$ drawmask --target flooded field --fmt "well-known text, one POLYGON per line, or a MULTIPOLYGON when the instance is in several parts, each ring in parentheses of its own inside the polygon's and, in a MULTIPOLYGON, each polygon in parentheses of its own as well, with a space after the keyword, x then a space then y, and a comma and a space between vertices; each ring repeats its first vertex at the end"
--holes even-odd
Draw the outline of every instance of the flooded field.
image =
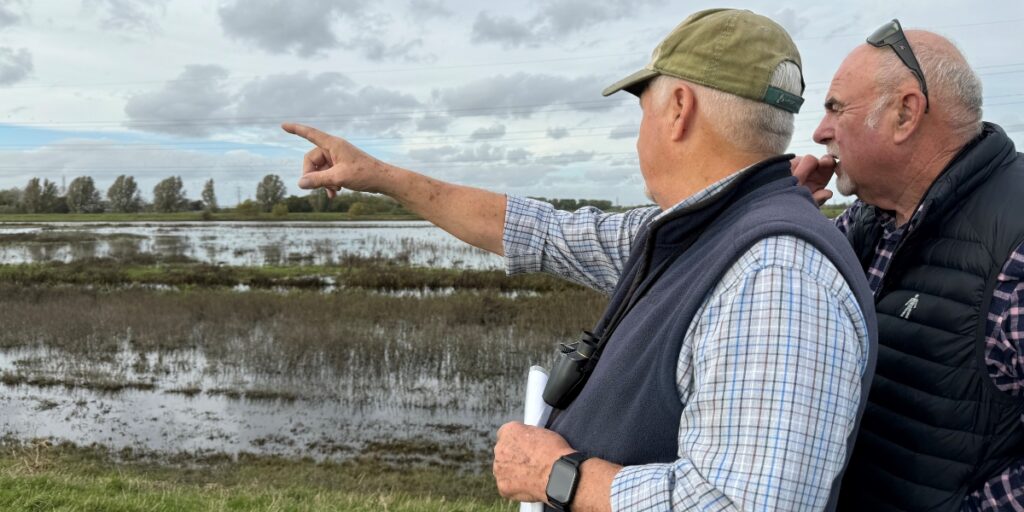
POLYGON ((378 292, 373 290, 293 291, 192 289, 184 291, 130 288, 92 289, 79 286, 0 286, 0 435, 22 439, 43 438, 149 452, 204 454, 263 454, 337 461, 372 454, 376 459, 448 466, 474 472, 486 471, 494 432, 503 422, 519 418, 526 369, 532 364, 547 364, 554 346, 594 323, 605 301, 601 295, 579 289, 542 293, 509 293, 498 290, 442 289, 440 293, 378 292))
POLYGON ((163 259, 188 260, 211 264, 241 266, 282 265, 332 265, 351 257, 388 259, 412 265, 449 268, 493 269, 502 267, 502 258, 467 245, 424 221, 361 222, 290 222, 272 223, 230 222, 52 223, 0 224, 0 264, 18 264, 57 261, 66 263, 97 258, 131 259, 143 255, 156 255, 163 259))

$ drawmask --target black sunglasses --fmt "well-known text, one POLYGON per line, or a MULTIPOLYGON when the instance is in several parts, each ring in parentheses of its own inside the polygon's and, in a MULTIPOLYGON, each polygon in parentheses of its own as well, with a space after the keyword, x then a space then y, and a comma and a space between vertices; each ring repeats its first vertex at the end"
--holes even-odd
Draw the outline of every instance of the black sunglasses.
POLYGON ((867 38, 867 43, 879 48, 886 46, 891 47, 902 61, 914 75, 920 85, 922 91, 926 98, 926 113, 930 106, 927 87, 923 72, 897 19, 893 19, 890 23, 883 25, 867 38))

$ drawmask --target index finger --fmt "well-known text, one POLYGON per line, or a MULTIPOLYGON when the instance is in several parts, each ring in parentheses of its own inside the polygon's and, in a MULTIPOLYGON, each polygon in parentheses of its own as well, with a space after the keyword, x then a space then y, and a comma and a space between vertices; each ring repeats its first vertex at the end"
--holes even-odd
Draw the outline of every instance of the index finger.
POLYGON ((323 147, 327 144, 331 137, 331 136, 315 128, 301 124, 295 123, 282 123, 282 129, 287 132, 304 138, 319 147, 323 147))
POLYGON ((808 154, 802 157, 795 157, 791 161, 791 170, 794 175, 798 177, 808 175, 818 168, 819 163, 819 159, 812 155, 808 154))

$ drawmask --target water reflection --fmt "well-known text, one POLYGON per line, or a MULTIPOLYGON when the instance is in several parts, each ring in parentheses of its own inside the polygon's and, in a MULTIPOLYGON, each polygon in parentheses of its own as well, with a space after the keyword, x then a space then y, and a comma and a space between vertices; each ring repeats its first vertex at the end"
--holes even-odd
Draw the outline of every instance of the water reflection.
POLYGON ((245 223, 241 222, 207 223, 150 223, 113 224, 67 223, 0 225, 0 263, 13 264, 58 261, 68 262, 95 257, 110 257, 124 260, 144 255, 164 259, 191 259, 212 264, 247 265, 333 265, 352 257, 380 258, 433 267, 494 269, 502 266, 500 258, 465 244, 426 222, 245 223))
MULTIPOLYGON (((504 422, 515 418, 523 383, 519 376, 495 376, 480 380, 466 377, 453 366, 453 358, 442 356, 434 363, 409 366, 401 356, 416 341, 398 338, 375 364, 366 364, 365 355, 354 351, 342 360, 328 360, 324 353, 309 353, 297 368, 294 361, 285 362, 267 333, 256 330, 249 336, 232 341, 223 351, 233 358, 212 357, 198 349, 143 352, 133 350, 127 341, 117 353, 85 358, 50 347, 24 348, 0 352, 0 436, 56 438, 82 445, 98 443, 114 449, 133 448, 148 452, 253 453, 341 460, 357 454, 373 443, 417 441, 484 454, 491 446, 493 432, 504 422), (112 392, 90 388, 90 379, 122 383, 148 383, 150 390, 130 387, 112 392), (17 383, 16 375, 36 375, 43 384, 17 383)), ((481 463, 474 457, 464 463, 468 467, 481 463)))

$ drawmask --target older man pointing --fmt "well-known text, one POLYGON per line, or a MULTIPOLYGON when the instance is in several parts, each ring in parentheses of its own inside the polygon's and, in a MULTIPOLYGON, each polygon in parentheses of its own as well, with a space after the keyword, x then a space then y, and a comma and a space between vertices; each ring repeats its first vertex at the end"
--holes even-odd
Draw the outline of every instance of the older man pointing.
POLYGON ((692 14, 659 44, 648 66, 606 90, 605 95, 624 90, 638 96, 643 113, 637 147, 641 173, 655 207, 611 215, 587 208, 573 213, 556 211, 545 203, 444 183, 372 158, 340 139, 298 124, 283 127, 317 144, 305 160, 301 188, 346 188, 385 193, 466 242, 506 256, 509 273, 545 271, 611 293, 610 305, 595 330, 574 349, 589 354, 585 385, 555 399, 560 408, 546 430, 511 422, 499 430, 493 469, 500 494, 521 501, 542 501, 555 510, 820 510, 834 506, 873 368, 874 318, 870 294, 861 269, 846 239, 820 215, 809 193, 791 175, 786 154, 803 88, 800 56, 787 33, 773 21, 747 11, 716 9, 692 14))

